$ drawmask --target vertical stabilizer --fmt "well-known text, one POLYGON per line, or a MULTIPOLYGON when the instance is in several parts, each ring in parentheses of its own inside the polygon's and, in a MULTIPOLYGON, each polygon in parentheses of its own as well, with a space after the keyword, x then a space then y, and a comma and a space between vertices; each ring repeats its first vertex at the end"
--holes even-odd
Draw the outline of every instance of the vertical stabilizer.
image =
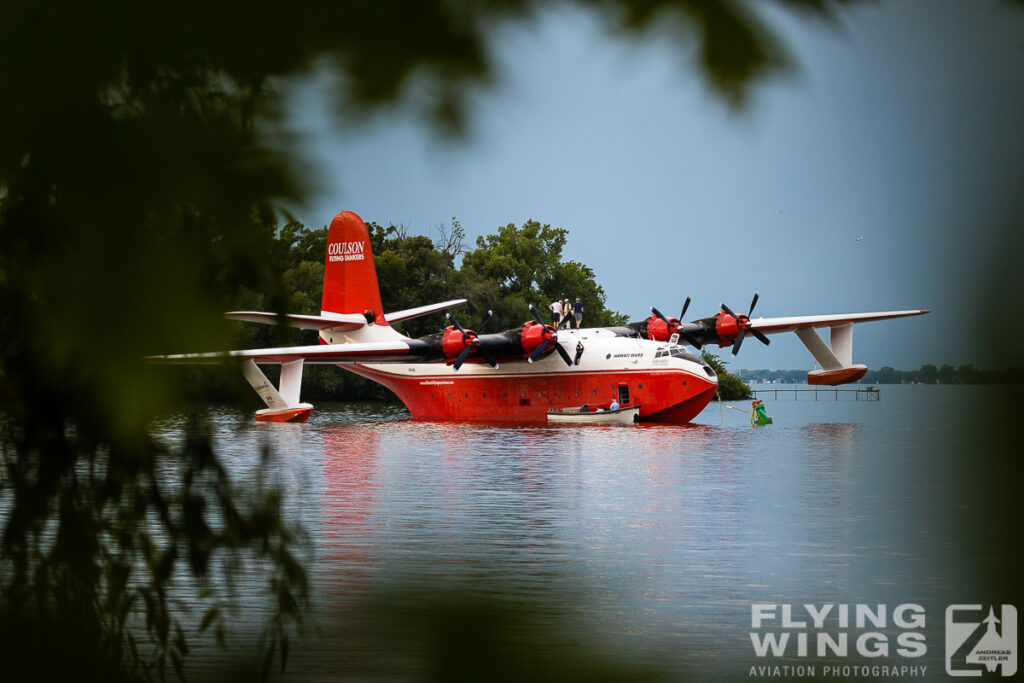
POLYGON ((343 211, 335 216, 329 227, 322 302, 322 312, 364 315, 376 325, 384 326, 388 325, 383 313, 381 299, 368 230, 362 219, 355 212, 343 211))

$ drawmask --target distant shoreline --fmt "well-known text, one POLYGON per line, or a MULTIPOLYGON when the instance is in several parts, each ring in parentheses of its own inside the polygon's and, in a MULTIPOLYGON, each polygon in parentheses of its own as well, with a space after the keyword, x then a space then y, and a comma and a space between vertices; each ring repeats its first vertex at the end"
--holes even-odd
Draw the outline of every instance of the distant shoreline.
MULTIPOLYGON (((980 369, 968 364, 955 367, 948 365, 937 367, 928 363, 916 370, 897 370, 887 366, 874 370, 869 370, 857 384, 861 385, 882 384, 949 384, 972 385, 1004 385, 1024 383, 1024 371, 1018 368, 996 369, 992 370, 980 369)), ((749 384, 771 383, 806 384, 807 369, 790 370, 740 369, 734 375, 749 384)))

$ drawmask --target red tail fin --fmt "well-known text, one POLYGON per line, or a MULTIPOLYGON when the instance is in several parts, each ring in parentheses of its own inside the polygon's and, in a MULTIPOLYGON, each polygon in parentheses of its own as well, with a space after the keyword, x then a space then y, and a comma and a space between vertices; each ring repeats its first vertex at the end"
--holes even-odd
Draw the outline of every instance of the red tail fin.
POLYGON ((368 229, 362 219, 355 212, 343 211, 335 216, 329 227, 322 304, 322 311, 337 313, 370 315, 376 325, 388 325, 384 317, 368 229))

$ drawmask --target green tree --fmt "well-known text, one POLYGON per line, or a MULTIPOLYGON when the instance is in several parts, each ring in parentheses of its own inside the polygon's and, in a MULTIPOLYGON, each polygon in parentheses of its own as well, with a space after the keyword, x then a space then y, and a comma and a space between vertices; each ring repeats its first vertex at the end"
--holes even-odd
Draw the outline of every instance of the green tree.
POLYGON ((568 234, 567 230, 530 220, 519 227, 512 223, 499 228, 497 233, 477 238, 475 250, 469 252, 464 256, 462 268, 472 270, 497 284, 502 295, 517 295, 527 297, 540 296, 539 285, 550 278, 552 270, 557 266, 568 234))
POLYGON ((978 383, 979 373, 973 364, 965 364, 958 366, 957 373, 960 383, 965 384, 973 384, 978 383))
POLYGON ((941 366, 938 372, 938 378, 940 383, 945 384, 953 384, 957 381, 955 369, 951 365, 945 364, 941 366))
POLYGON ((883 384, 895 384, 899 382, 896 372, 891 366, 884 366, 877 372, 877 382, 883 384))
POLYGON ((918 381, 925 384, 933 384, 937 383, 938 377, 938 371, 935 365, 929 364, 923 364, 918 373, 918 381))
POLYGON ((752 394, 749 386, 739 378, 728 372, 727 368, 728 364, 715 354, 704 348, 701 353, 703 359, 717 373, 719 382, 718 395, 722 400, 742 400, 751 398, 752 394))
POLYGON ((594 271, 589 267, 575 261, 569 261, 555 265, 549 278, 542 286, 542 290, 553 294, 552 300, 557 292, 563 292, 562 298, 568 297, 571 304, 578 297, 584 305, 584 326, 593 327, 625 325, 628 321, 628 316, 606 309, 606 297, 603 287, 597 284, 594 271))
POLYGON ((585 321, 588 326, 599 326, 625 324, 627 317, 606 308, 604 290, 596 281, 595 273, 591 268, 575 261, 562 262, 562 253, 569 231, 531 220, 518 227, 512 224, 500 227, 497 233, 476 239, 476 249, 466 253, 460 272, 461 295, 468 299, 473 311, 494 310, 494 330, 518 327, 531 317, 529 307, 532 303, 547 320, 549 303, 555 299, 580 298, 585 308, 585 321))
MULTIPOLYGON (((371 239, 383 306, 388 311, 402 310, 451 299, 455 272, 453 255, 441 251, 428 236, 410 235, 406 229, 393 226, 383 227, 370 222, 371 239)), ((442 312, 400 323, 400 327, 407 336, 416 337, 439 330, 447 324, 442 312)))

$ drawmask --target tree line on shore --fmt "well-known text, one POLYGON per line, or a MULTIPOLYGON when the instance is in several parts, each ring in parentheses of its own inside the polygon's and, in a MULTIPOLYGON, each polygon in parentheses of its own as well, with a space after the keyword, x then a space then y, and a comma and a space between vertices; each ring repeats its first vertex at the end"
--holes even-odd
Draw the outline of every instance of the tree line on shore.
MULTIPOLYGON (((931 364, 925 364, 916 370, 897 370, 889 366, 884 366, 877 370, 869 370, 860 381, 861 384, 1019 384, 1024 382, 1024 371, 1018 368, 990 370, 977 368, 972 364, 963 364, 956 367, 946 364, 939 367, 931 364)), ((807 370, 798 369, 794 370, 741 369, 738 374, 745 381, 768 381, 797 384, 806 383, 807 370)))

